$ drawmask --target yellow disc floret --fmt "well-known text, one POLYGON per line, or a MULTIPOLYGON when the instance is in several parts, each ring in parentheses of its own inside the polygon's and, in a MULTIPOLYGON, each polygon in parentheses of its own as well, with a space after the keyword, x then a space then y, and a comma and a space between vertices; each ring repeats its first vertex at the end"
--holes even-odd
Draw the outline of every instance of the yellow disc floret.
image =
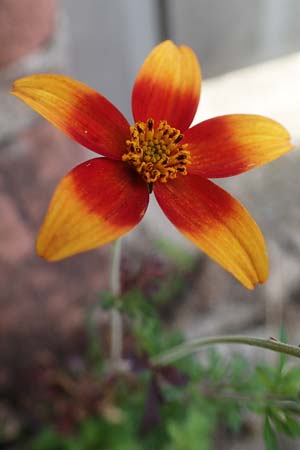
POLYGON ((142 122, 138 122, 134 125, 130 127, 130 140, 126 141, 127 148, 127 152, 122 156, 122 160, 134 168, 143 178, 150 185, 157 181, 165 183, 170 179, 175 179, 178 173, 183 175, 187 175, 187 166, 190 162, 190 154, 187 149, 187 144, 179 145, 183 137, 180 131, 172 127, 165 121, 161 121, 156 129, 154 126, 154 120, 148 119, 146 123, 142 122))

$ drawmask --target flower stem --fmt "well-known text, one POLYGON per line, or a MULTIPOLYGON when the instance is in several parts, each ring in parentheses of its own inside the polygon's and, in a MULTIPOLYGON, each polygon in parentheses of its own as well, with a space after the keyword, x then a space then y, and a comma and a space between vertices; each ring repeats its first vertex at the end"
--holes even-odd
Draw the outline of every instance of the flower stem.
MULTIPOLYGON (((120 312, 115 306, 111 311, 111 338, 110 359, 112 369, 117 370, 121 366, 122 360, 123 334, 123 330, 122 317, 120 312)), ((113 245, 111 267, 110 284, 111 292, 115 298, 119 297, 121 293, 120 267, 121 261, 121 239, 118 239, 113 245)))
POLYGON ((167 351, 155 356, 151 359, 152 364, 156 366, 166 365, 191 354, 200 351, 203 347, 218 344, 243 344, 251 346, 258 347, 300 358, 300 348, 296 346, 287 344, 280 342, 273 338, 267 339, 257 338, 245 336, 238 336, 227 335, 223 336, 219 336, 207 338, 197 338, 174 347, 167 351))

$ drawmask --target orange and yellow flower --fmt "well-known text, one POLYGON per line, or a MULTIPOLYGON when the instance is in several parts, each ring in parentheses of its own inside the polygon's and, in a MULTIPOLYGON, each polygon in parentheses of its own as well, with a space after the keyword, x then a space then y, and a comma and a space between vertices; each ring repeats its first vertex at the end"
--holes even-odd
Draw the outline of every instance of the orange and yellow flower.
POLYGON ((132 94, 132 108, 135 124, 131 126, 121 112, 99 93, 79 82, 61 75, 46 74, 29 76, 16 81, 11 92, 76 141, 100 155, 74 168, 58 185, 37 240, 37 252, 46 260, 55 261, 111 242, 135 227, 144 216, 152 190, 162 210, 177 229, 224 268, 231 273, 246 287, 251 289, 258 283, 264 282, 268 275, 268 260, 264 239, 257 225, 243 206, 226 192, 208 179, 236 175, 276 159, 292 148, 289 133, 277 122, 261 116, 241 114, 216 117, 189 128, 196 112, 200 97, 201 73, 198 61, 193 51, 187 46, 176 46, 170 41, 165 41, 156 47, 145 60, 135 82, 132 94))

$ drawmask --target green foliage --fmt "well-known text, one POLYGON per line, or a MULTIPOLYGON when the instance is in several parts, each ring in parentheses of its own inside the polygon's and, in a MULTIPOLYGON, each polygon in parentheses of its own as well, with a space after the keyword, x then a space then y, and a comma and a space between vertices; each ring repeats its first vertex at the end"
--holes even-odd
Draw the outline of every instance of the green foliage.
POLYGON ((100 418, 89 418, 82 422, 82 423, 78 430, 71 436, 64 436, 60 435, 52 429, 45 429, 31 445, 31 450, 100 450, 105 449, 118 450, 121 448, 125 450, 139 450, 138 443, 133 434, 127 421, 121 425, 112 424, 100 418))
MULTIPOLYGON (((273 367, 267 364, 260 364, 256 367, 254 375, 254 381, 258 388, 257 395, 263 399, 260 403, 258 400, 253 404, 253 409, 264 417, 263 435, 265 440, 267 450, 278 450, 277 435, 281 433, 289 437, 294 438, 300 437, 300 367, 288 366, 288 361, 286 355, 279 354, 277 365, 273 367)), ((286 343, 286 334, 284 329, 280 329, 279 338, 286 343)))
MULTIPOLYGON (((214 450, 215 437, 220 428, 225 435, 242 434, 243 427, 252 413, 261 417, 261 428, 266 450, 279 450, 278 441, 279 433, 294 438, 300 437, 300 367, 290 366, 290 361, 284 355, 280 355, 276 364, 261 363, 254 367, 240 354, 225 355, 214 350, 203 352, 201 360, 190 356, 176 362, 169 370, 167 374, 159 367, 151 367, 150 357, 183 342, 183 337, 178 333, 171 333, 166 331, 158 312, 158 305, 164 302, 163 297, 171 298, 174 292, 164 288, 161 295, 146 298, 139 290, 130 290, 121 299, 117 299, 106 293, 101 295, 103 308, 119 307, 130 326, 130 339, 134 344, 130 350, 139 361, 139 368, 132 368, 130 373, 119 375, 104 393, 107 398, 96 413, 86 415, 67 432, 61 433, 51 424, 45 424, 43 431, 28 445, 28 450, 208 450, 214 450)), ((99 378, 106 377, 101 350, 99 335, 92 321, 87 320, 87 329, 90 345, 86 357, 99 378)), ((284 330, 281 330, 280 339, 285 340, 284 330)))
POLYGON ((276 437, 276 432, 284 434, 289 437, 294 438, 300 437, 300 400, 299 396, 300 390, 300 369, 295 367, 288 367, 279 359, 277 366, 271 367, 265 364, 261 365, 256 368, 256 378, 263 401, 259 403, 254 404, 254 409, 265 417, 264 424, 264 436, 266 443, 267 449, 278 449, 276 437))
MULTIPOLYGON (((215 424, 213 420, 213 416, 206 410, 207 414, 203 414, 203 409, 202 411, 197 404, 188 409, 187 413, 178 427, 178 422, 174 421, 169 421, 167 428, 168 434, 171 442, 166 446, 166 450, 210 450, 212 447, 212 442, 213 432, 215 424)), ((202 405, 207 407, 209 405, 202 405)))
POLYGON ((275 431, 268 417, 266 417, 264 424, 263 431, 263 435, 266 447, 266 450, 279 450, 279 448, 275 431))

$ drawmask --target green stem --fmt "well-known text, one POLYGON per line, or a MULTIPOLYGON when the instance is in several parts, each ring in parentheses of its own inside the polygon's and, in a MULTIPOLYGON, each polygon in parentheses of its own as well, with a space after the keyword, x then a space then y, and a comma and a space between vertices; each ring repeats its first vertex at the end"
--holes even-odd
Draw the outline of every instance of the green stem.
MULTIPOLYGON (((110 353, 111 365, 113 369, 117 369, 120 367, 122 360, 123 334, 123 330, 122 317, 120 312, 115 306, 111 311, 111 346, 110 353)), ((121 239, 114 242, 113 247, 111 268, 110 285, 111 291, 114 297, 119 297, 121 293, 120 269, 121 259, 121 239)))
POLYGON ((300 358, 300 348, 296 346, 282 343, 273 338, 267 339, 257 338, 245 336, 236 336, 227 335, 223 336, 219 336, 207 338, 197 338, 174 347, 167 351, 155 356, 151 359, 152 364, 156 366, 166 365, 191 354, 199 351, 204 347, 217 344, 242 344, 262 348, 276 352, 281 353, 300 358))

